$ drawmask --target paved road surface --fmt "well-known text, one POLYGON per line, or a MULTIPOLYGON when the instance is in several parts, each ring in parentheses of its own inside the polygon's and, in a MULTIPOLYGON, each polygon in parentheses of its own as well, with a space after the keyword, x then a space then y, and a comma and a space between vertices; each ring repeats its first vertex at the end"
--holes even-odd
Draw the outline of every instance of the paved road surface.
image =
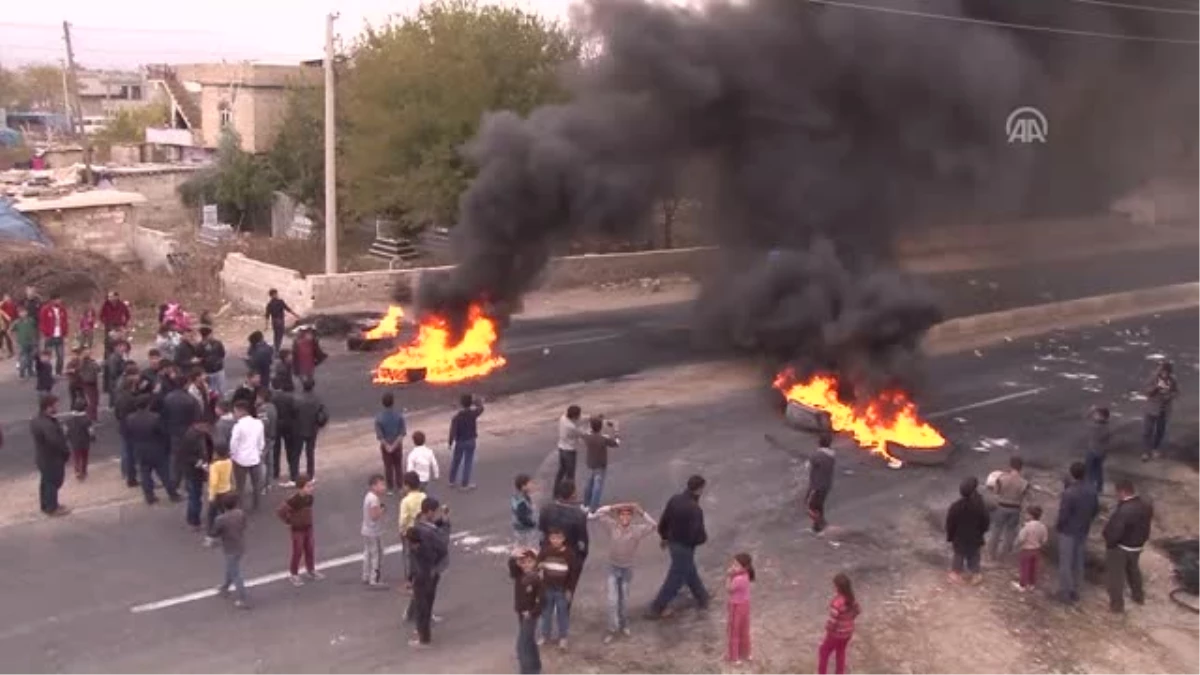
MULTIPOLYGON (((456 542, 436 609, 446 620, 435 628, 435 649, 413 653, 400 619, 402 600, 393 592, 372 592, 360 587, 357 561, 330 567, 326 581, 296 589, 278 580, 251 589, 255 610, 240 613, 211 596, 135 614, 132 608, 210 589, 218 579, 221 560, 183 529, 181 507, 112 507, 0 529, 0 647, 4 670, 31 672, 121 671, 252 672, 511 672, 514 621, 500 551, 507 535, 509 480, 516 472, 547 468, 553 421, 529 436, 490 437, 486 415, 477 474, 481 488, 468 494, 441 492, 454 507, 456 542)), ((1009 344, 992 350, 937 358, 930 363, 932 387, 923 404, 950 437, 970 449, 984 438, 1008 438, 1028 458, 1045 463, 1063 462, 1064 439, 1078 438, 1079 412, 1094 402, 1116 400, 1120 423, 1141 410, 1125 393, 1139 385, 1154 354, 1170 355, 1179 365, 1182 407, 1195 408, 1197 314, 1193 311, 1009 344)), ((705 500, 711 541, 699 557, 705 575, 715 579, 734 546, 767 546, 757 537, 768 528, 799 543, 812 557, 845 564, 853 543, 836 550, 817 540, 803 541, 794 498, 799 470, 795 461, 762 441, 764 430, 792 439, 761 396, 749 391, 709 405, 675 408, 669 402, 621 421, 626 443, 610 469, 606 498, 640 500, 656 513, 689 473, 702 470, 713 481, 705 500)), ((867 528, 907 493, 954 489, 959 476, 1005 460, 1002 453, 960 452, 954 468, 890 471, 861 451, 843 452, 831 513, 838 524, 867 528)), ((363 475, 377 469, 371 460, 358 469, 322 473, 317 500, 316 542, 319 560, 357 554, 363 475)), ((601 654, 603 535, 593 535, 597 545, 584 576, 574 617, 573 652, 601 654)), ((252 518, 245 570, 248 578, 276 575, 285 565, 286 534, 268 509, 252 518)), ((636 621, 634 641, 647 650, 685 638, 710 651, 720 641, 712 629, 681 622, 659 625, 636 621)), ((664 561, 653 543, 640 550, 633 606, 643 608, 664 572, 664 561)), ((399 564, 394 554, 385 561, 385 574, 395 580, 399 564)), ((1172 435, 1196 432, 1172 427, 1172 435)))

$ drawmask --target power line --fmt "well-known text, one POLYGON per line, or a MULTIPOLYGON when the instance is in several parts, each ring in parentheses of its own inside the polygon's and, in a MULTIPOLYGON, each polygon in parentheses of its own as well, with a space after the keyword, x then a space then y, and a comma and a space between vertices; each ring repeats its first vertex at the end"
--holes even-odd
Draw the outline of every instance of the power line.
POLYGON ((1193 15, 1200 15, 1200 11, 1189 9, 1173 8, 1156 5, 1141 5, 1118 2, 1111 0, 1070 0, 1075 3, 1094 5, 1134 11, 1140 11, 1154 13, 1170 14, 1193 15))
MULTIPOLYGON (((209 29, 165 28, 108 27, 92 26, 78 26, 72 23, 72 29, 76 31, 93 32, 122 33, 182 34, 198 34, 217 35, 217 32, 209 29)), ((58 26, 51 24, 46 24, 15 22, 0 22, 0 27, 6 28, 50 30, 58 30, 58 26)))
POLYGON ((869 5, 839 0, 803 0, 809 3, 832 7, 870 11, 920 18, 950 21, 960 23, 988 26, 1083 37, 1090 37, 1149 43, 1199 46, 1199 41, 1182 39, 1097 32, 1032 24, 1022 24, 978 18, 924 12, 898 8, 869 5))

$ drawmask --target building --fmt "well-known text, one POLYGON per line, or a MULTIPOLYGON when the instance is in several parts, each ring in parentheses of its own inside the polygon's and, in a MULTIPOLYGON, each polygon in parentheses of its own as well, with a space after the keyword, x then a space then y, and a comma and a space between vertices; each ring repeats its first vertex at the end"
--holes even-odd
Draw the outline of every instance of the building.
POLYGON ((172 110, 170 127, 165 129, 147 129, 146 142, 178 147, 183 155, 194 154, 196 150, 212 151, 217 147, 224 129, 231 128, 240 136, 243 149, 254 154, 268 151, 279 130, 287 103, 289 89, 296 86, 320 86, 323 75, 320 65, 279 65, 254 62, 155 66, 148 68, 148 80, 168 96, 172 110))
POLYGON ((145 105, 149 100, 149 90, 144 73, 136 71, 87 70, 77 73, 80 114, 85 118, 110 118, 122 109, 133 108, 145 105))

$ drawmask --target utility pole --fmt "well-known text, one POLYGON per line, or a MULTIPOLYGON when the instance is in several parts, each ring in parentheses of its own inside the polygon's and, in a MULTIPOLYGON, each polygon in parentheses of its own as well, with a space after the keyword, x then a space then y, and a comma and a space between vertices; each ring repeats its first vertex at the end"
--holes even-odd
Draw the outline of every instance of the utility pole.
POLYGON ((82 125, 81 114, 78 97, 78 83, 70 31, 70 23, 64 20, 62 24, 66 51, 66 71, 65 75, 69 84, 69 92, 70 99, 66 102, 69 113, 69 117, 72 133, 80 133, 82 125))
POLYGON ((334 42, 335 37, 334 26, 338 13, 327 14, 324 67, 324 105, 325 175, 325 274, 333 274, 337 272, 338 262, 338 234, 336 180, 336 152, 334 42))

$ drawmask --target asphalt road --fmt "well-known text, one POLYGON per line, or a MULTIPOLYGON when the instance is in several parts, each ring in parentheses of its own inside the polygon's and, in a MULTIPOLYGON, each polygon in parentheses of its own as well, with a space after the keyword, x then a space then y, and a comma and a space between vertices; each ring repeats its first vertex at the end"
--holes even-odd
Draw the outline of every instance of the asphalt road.
MULTIPOLYGON (((471 391, 490 398, 574 382, 625 376, 652 367, 706 359, 710 354, 693 342, 690 303, 528 320, 517 319, 503 339, 502 349, 510 361, 506 368, 481 381, 460 386, 438 387, 419 383, 395 389, 398 403, 409 411, 454 404, 461 392, 471 391)), ((1052 301, 1196 280, 1198 276, 1194 246, 1143 253, 1101 256, 1079 261, 1031 264, 985 271, 930 275, 927 280, 940 293, 947 318, 1052 301)), ((382 390, 369 384, 371 371, 382 353, 335 353, 318 372, 318 387, 335 421, 372 414, 382 390)), ((9 381, 0 386, 0 416, 6 443, 0 454, 0 477, 32 471, 32 449, 25 422, 34 404, 33 383, 9 381)), ((102 426, 92 457, 95 462, 114 456, 117 445, 114 424, 102 426)), ((229 380, 233 383, 245 373, 240 359, 230 359, 229 380)), ((235 339, 224 338, 231 353, 242 348, 235 339)))
MULTIPOLYGON (((337 559, 358 553, 362 482, 374 464, 321 474, 316 510, 317 559, 332 562, 325 581, 297 588, 271 577, 251 589, 254 611, 238 612, 216 597, 186 598, 217 583, 221 560, 182 528, 181 507, 116 506, 0 528, 0 670, 22 672, 511 672, 514 623, 500 549, 507 539, 510 477, 520 471, 546 471, 554 421, 528 436, 493 437, 484 418, 477 491, 463 495, 435 487, 452 504, 456 541, 436 609, 446 620, 435 628, 435 648, 418 653, 407 647, 398 594, 362 589, 358 561, 337 559)), ((800 534, 803 518, 794 505, 800 471, 797 460, 762 441, 763 432, 775 434, 786 444, 805 449, 811 442, 789 431, 757 392, 738 393, 708 405, 673 407, 669 402, 621 420, 625 444, 610 466, 606 500, 639 500, 655 513, 691 472, 702 471, 711 481, 705 500, 710 539, 698 558, 705 576, 715 581, 733 550, 750 549, 765 562, 784 543, 801 552, 779 564, 805 567, 803 576, 822 565, 847 565, 871 550, 872 528, 909 494, 954 489, 959 477, 1007 461, 1007 452, 973 453, 970 448, 1002 438, 1033 462, 1062 465, 1075 451, 1067 440, 1081 437, 1080 412, 1092 403, 1113 401, 1120 425, 1137 416, 1141 406, 1126 395, 1141 383, 1153 358, 1168 356, 1178 363, 1183 410, 1195 409, 1198 316, 1192 311, 1007 344, 995 349, 936 358, 930 364, 932 386, 922 407, 962 449, 951 468, 889 470, 864 452, 842 447, 837 487, 828 507, 834 523, 863 533, 838 548, 800 534)), ((574 612, 572 652, 587 659, 602 656, 604 535, 593 534, 595 548, 584 574, 574 612)), ((619 649, 654 655, 681 641, 713 656, 722 642, 719 616, 707 622, 634 623, 635 638, 619 649)), ((286 533, 267 508, 252 518, 245 570, 248 579, 278 574, 286 563, 286 533)), ((666 566, 652 542, 640 549, 632 602, 639 611, 649 601, 666 566)), ((1195 417, 1173 425, 1169 437, 1196 445, 1195 417)), ((797 601, 822 603, 826 591, 800 591, 797 601)), ((399 563, 393 554, 385 560, 385 575, 395 580, 399 563)), ((556 655, 548 654, 547 669, 554 672, 556 655)))

